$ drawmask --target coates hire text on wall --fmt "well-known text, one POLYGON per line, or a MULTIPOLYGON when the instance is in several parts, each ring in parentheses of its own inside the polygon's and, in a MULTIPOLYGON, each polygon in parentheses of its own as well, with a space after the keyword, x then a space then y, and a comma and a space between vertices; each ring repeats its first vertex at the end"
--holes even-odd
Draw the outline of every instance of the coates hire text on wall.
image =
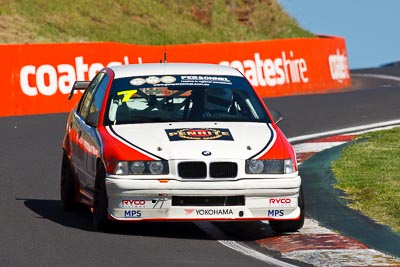
MULTIPOLYGON (((164 46, 144 46, 116 43, 64 43, 62 44, 38 44, 0 45, 0 52, 3 62, 1 66, 0 116, 6 116, 68 112, 80 97, 81 92, 68 102, 68 95, 75 80, 89 80, 104 66, 127 64, 148 63, 156 63, 163 59, 164 46)), ((330 37, 318 38, 290 39, 252 42, 179 45, 166 46, 168 62, 189 62, 212 63, 231 66, 239 69, 256 89, 262 97, 269 97, 317 92, 348 87, 351 82, 349 72, 344 38, 330 37)))

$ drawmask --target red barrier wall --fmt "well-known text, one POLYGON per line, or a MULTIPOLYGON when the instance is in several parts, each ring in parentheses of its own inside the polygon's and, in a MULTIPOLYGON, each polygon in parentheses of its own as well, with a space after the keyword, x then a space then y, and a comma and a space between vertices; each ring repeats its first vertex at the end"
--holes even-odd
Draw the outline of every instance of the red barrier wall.
MULTIPOLYGON (((5 116, 68 112, 80 97, 74 97, 72 101, 66 100, 74 80, 89 80, 104 66, 120 64, 159 62, 163 59, 164 46, 147 46, 116 43, 63 43, 61 44, 34 44, 0 45, 0 55, 2 59, 0 81, 0 116, 5 116)), ((349 72, 345 42, 344 38, 334 37, 322 37, 320 38, 288 39, 250 42, 179 45, 166 46, 168 62, 191 62, 212 63, 230 65, 242 71, 262 97, 270 97, 318 92, 335 89, 348 87, 351 82, 349 72)))

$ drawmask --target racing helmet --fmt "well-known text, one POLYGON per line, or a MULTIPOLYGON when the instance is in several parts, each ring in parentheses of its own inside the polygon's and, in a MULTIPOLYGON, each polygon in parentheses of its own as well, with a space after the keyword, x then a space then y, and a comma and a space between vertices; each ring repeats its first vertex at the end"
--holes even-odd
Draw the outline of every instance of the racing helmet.
POLYGON ((233 96, 232 91, 226 88, 208 88, 205 93, 204 98, 205 98, 204 105, 205 110, 207 111, 228 112, 232 104, 233 96))

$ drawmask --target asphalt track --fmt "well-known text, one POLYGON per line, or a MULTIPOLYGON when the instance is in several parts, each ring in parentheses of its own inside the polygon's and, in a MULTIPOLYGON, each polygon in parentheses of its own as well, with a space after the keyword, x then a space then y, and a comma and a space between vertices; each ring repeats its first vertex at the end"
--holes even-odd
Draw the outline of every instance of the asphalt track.
MULTIPOLYGON (((91 224, 90 213, 84 209, 76 213, 63 213, 59 196, 59 179, 61 159, 61 144, 67 114, 0 118, 0 168, 2 175, 0 182, 0 219, 1 231, 0 266, 157 266, 269 266, 264 262, 241 254, 222 245, 192 223, 142 223, 133 225, 119 224, 112 233, 99 233, 94 231, 91 224)), ((266 100, 268 106, 281 112, 285 119, 279 124, 287 136, 291 137, 384 121, 400 119, 400 81, 392 77, 400 70, 395 68, 377 70, 362 70, 354 72, 352 89, 335 93, 297 96, 270 99, 266 100), (371 73, 388 76, 373 77, 363 75, 371 73)), ((238 241, 269 256, 278 257, 277 253, 259 248, 254 241, 258 239, 275 235, 269 228, 260 229, 256 223, 237 224, 221 223, 217 227, 230 235, 232 241, 238 241)), ((295 265, 302 265, 297 262, 289 262, 295 265)))

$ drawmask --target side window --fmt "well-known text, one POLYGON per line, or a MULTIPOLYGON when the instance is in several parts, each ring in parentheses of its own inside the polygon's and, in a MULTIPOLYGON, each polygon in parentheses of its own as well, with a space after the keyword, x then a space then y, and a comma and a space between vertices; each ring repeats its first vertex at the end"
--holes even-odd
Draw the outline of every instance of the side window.
POLYGON ((82 98, 82 103, 81 101, 78 113, 84 118, 86 118, 89 113, 89 112, 92 102, 96 89, 98 86, 100 82, 105 75, 105 73, 98 73, 93 79, 90 84, 88 88, 86 90, 82 98))
POLYGON ((89 110, 89 114, 96 113, 98 117, 99 113, 104 101, 104 98, 108 84, 110 79, 109 76, 104 74, 103 77, 99 83, 93 97, 93 101, 92 102, 89 110))

